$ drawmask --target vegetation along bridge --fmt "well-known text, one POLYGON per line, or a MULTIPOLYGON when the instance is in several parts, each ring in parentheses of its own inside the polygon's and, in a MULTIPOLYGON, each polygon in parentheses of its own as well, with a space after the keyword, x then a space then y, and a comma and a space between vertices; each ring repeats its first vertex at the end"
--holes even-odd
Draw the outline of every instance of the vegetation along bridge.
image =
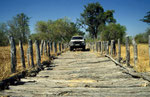
MULTIPOLYGON (((105 55, 109 52, 107 51, 108 47, 104 48, 104 42, 97 42, 97 43, 93 45, 92 43, 87 45, 92 50, 90 51, 66 51, 67 47, 67 46, 60 49, 61 53, 61 55, 59 52, 59 56, 55 57, 53 55, 53 60, 52 60, 50 65, 46 65, 46 61, 42 67, 44 69, 42 70, 35 76, 34 75, 35 72, 30 72, 30 77, 29 75, 20 79, 19 81, 13 80, 18 78, 20 76, 15 76, 16 78, 12 77, 4 81, 9 82, 9 89, 1 90, 0 93, 1 96, 24 96, 29 97, 33 96, 42 97, 68 96, 72 96, 79 97, 77 96, 90 97, 99 97, 103 96, 110 97, 141 97, 150 96, 150 93, 149 78, 141 73, 137 73, 133 71, 133 68, 121 65, 118 61, 114 60, 115 59, 109 56, 111 55, 105 55), (102 43, 99 46, 98 43, 102 43)), ((113 51, 112 47, 111 46, 111 51, 113 51)))

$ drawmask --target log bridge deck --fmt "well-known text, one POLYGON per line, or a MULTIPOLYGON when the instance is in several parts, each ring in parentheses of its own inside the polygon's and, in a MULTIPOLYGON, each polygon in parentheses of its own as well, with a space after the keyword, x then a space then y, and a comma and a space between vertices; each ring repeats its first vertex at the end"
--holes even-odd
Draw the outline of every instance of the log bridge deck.
POLYGON ((89 52, 82 52, 78 51, 80 52, 68 52, 64 53, 59 56, 58 55, 58 59, 53 60, 53 63, 49 69, 49 67, 42 71, 35 77, 28 77, 21 79, 21 81, 16 85, 10 86, 10 89, 6 90, 0 91, 0 95, 7 96, 15 96, 38 97, 46 97, 65 96, 72 96, 76 97, 80 96, 87 97, 141 97, 150 96, 150 86, 148 81, 144 80, 141 78, 133 78, 131 75, 124 73, 124 69, 118 66, 108 58, 106 57, 99 57, 94 54, 95 53, 89 52))

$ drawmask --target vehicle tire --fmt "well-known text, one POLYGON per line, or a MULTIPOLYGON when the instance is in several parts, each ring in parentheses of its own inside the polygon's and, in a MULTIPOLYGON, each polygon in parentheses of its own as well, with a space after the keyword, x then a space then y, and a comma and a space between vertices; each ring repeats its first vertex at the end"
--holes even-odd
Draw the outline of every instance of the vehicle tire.
POLYGON ((70 51, 73 51, 73 47, 70 47, 70 51))
POLYGON ((85 51, 85 46, 84 47, 83 45, 82 50, 85 51))

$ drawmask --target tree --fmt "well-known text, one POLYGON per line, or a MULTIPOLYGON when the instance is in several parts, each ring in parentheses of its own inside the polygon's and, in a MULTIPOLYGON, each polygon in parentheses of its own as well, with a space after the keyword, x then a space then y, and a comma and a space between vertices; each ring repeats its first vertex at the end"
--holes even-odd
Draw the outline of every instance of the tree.
POLYGON ((102 6, 97 2, 98 3, 90 3, 86 6, 85 4, 84 8, 85 8, 83 12, 82 14, 81 12, 81 18, 79 19, 78 20, 80 24, 78 25, 85 25, 86 27, 86 29, 90 34, 92 38, 97 38, 97 36, 99 29, 98 31, 99 26, 106 25, 106 23, 115 23, 116 21, 113 17, 114 10, 108 10, 105 12, 102 6))
POLYGON ((140 19, 140 20, 149 24, 150 24, 150 11, 148 12, 147 13, 146 17, 145 15, 143 19, 140 19))
POLYGON ((50 20, 46 21, 38 21, 36 24, 36 28, 35 28, 37 33, 32 35, 31 34, 32 39, 38 39, 36 38, 40 39, 44 38, 45 40, 58 41, 69 41, 73 35, 77 34, 82 35, 83 35, 85 34, 81 31, 79 29, 76 24, 72 22, 66 17, 64 18, 58 19, 54 21, 50 20))
POLYGON ((18 13, 15 17, 14 16, 12 20, 8 21, 9 30, 9 34, 10 38, 12 35, 18 43, 18 40, 22 40, 24 44, 25 43, 27 42, 27 38, 29 37, 30 33, 29 24, 29 20, 30 18, 26 15, 23 13, 19 14, 18 13))
POLYGON ((0 23, 0 46, 4 46, 8 45, 9 41, 8 42, 7 31, 8 33, 7 25, 4 23, 0 23))
POLYGON ((149 27, 146 31, 146 32, 138 34, 135 36, 135 39, 137 43, 148 43, 148 37, 150 34, 150 29, 149 27))
POLYGON ((106 41, 110 40, 109 41, 113 40, 118 41, 116 40, 120 38, 120 41, 123 42, 123 38, 124 38, 126 34, 125 30, 126 32, 126 27, 119 24, 111 23, 106 26, 105 27, 102 32, 101 34, 102 38, 102 40, 106 41))

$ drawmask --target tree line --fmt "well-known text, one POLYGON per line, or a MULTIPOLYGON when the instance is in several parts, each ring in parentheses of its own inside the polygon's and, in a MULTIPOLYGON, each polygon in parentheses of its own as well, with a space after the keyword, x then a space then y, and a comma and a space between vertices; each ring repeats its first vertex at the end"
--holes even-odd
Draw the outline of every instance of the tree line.
MULTIPOLYGON (((112 39, 116 40, 120 38, 122 44, 124 41, 124 39, 126 35, 126 27, 116 22, 118 21, 114 18, 114 10, 104 10, 100 3, 96 2, 97 3, 90 3, 84 6, 84 11, 80 14, 80 18, 77 19, 76 23, 72 22, 71 20, 66 17, 55 20, 42 21, 38 21, 35 25, 35 29, 36 33, 30 33, 29 25, 30 17, 23 13, 18 14, 15 16, 10 20, 5 23, 0 23, 0 46, 4 46, 9 44, 9 39, 10 37, 14 37, 16 43, 18 43, 21 39, 23 43, 27 43, 27 40, 30 38, 34 40, 42 40, 42 39, 46 40, 57 41, 68 42, 73 35, 85 35, 86 40, 104 40, 102 41, 108 40, 112 40, 112 39), (84 28, 87 33, 83 32, 84 28)), ((148 35, 150 35, 150 29, 149 27, 145 33, 141 33, 136 35, 135 38, 138 43, 146 43, 148 40, 148 35)), ((147 23, 150 24, 150 10, 145 17, 142 19, 139 20, 147 23)))

